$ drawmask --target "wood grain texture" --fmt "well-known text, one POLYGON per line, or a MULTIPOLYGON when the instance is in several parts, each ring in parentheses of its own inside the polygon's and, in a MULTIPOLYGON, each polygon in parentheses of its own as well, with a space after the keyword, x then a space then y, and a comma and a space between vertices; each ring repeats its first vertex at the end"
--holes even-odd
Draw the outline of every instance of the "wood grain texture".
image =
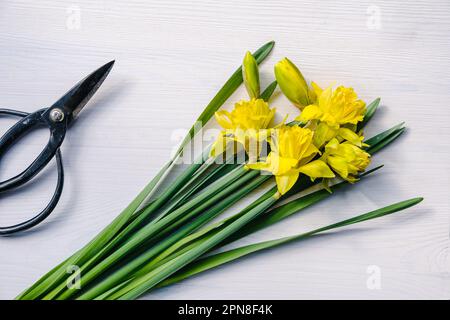
MULTIPOLYGON (((371 299, 450 299, 449 217, 450 165, 450 114, 448 104, 450 100, 450 4, 448 0, 312 1, 277 0, 187 1, 176 0, 58 1, 5 0, 0 3, 0 105, 30 111, 48 105, 82 76, 110 59, 116 59, 114 70, 68 134, 62 150, 67 178, 61 202, 46 223, 20 236, 0 239, 0 298, 10 299, 63 259, 87 242, 118 214, 167 159, 174 148, 181 129, 187 129, 206 104, 240 62, 246 49, 255 49, 268 40, 276 40, 276 49, 263 67, 263 85, 272 81, 272 64, 285 55, 297 63, 307 77, 325 85, 333 81, 353 86, 366 101, 382 96, 382 107, 367 131, 367 137, 398 122, 406 120, 409 130, 394 146, 374 157, 374 163, 387 165, 382 171, 354 187, 337 192, 332 198, 290 219, 239 242, 247 243, 296 233, 414 196, 425 196, 424 203, 404 213, 367 223, 301 243, 297 243, 257 255, 145 296, 149 299, 211 299, 215 298, 254 299, 366 298, 371 299), (378 266, 381 273, 381 289, 368 289, 368 266, 378 266), (79 29, 76 17, 79 12, 79 29)), ((45 204, 55 183, 55 168, 51 168, 33 184, 17 193, 0 195, 0 225, 9 224, 30 216, 45 204)), ((0 160, 0 178, 4 179, 23 168, 39 151, 47 136, 47 132, 37 132, 0 160)), ((298 113, 283 98, 274 100, 280 112, 298 113)), ((0 131, 4 132, 13 121, 0 117, 0 131)), ((232 99, 245 96, 242 88, 232 99)))

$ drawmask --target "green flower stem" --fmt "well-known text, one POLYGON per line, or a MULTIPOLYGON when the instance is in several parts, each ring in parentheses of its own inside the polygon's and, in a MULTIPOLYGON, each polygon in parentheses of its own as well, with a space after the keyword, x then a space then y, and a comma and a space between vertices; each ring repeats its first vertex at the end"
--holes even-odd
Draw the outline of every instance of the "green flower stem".
MULTIPOLYGON (((159 265, 164 263, 173 258, 180 255, 189 250, 198 243, 197 241, 204 240, 205 237, 210 237, 213 231, 218 230, 218 228, 223 228, 243 215, 255 207, 260 203, 271 197, 276 191, 276 187, 271 189, 244 209, 231 217, 218 222, 203 228, 200 230, 185 237, 168 248, 152 260, 144 267, 140 269, 133 277, 139 277, 149 272, 159 265)), ((257 176, 258 183, 266 182, 272 176, 264 175, 257 176)))
MULTIPOLYGON (((209 146, 203 151, 203 155, 202 159, 206 159, 198 170, 191 176, 189 181, 184 184, 171 198, 161 210, 162 210, 155 219, 156 222, 174 210, 196 193, 208 186, 226 174, 230 170, 222 170, 226 164, 221 164, 213 170, 211 169, 218 158, 208 157, 211 146, 209 146)), ((234 169, 238 165, 227 165, 234 169)), ((228 160, 235 157, 234 156, 229 156, 228 160)))
MULTIPOLYGON (((93 268, 83 275, 83 284, 86 285, 106 270, 112 266, 134 250, 157 235, 163 230, 168 227, 174 228, 188 219, 196 215, 209 206, 215 203, 258 174, 258 172, 250 171, 241 165, 231 172, 211 185, 210 188, 162 219, 155 222, 150 223, 137 231, 132 235, 113 252, 98 263, 93 268)), ((44 297, 47 299, 55 299, 63 290, 67 291, 66 285, 62 284, 50 294, 44 297)), ((114 241, 107 246, 114 247, 118 243, 114 241)), ((85 272, 87 268, 83 268, 85 272)))
MULTIPOLYGON (((181 255, 190 250, 201 242, 217 233, 258 205, 272 196, 276 192, 277 188, 273 187, 266 192, 243 210, 229 217, 217 222, 186 237, 173 245, 155 258, 144 268, 137 273, 134 277, 142 276, 146 273, 150 272, 152 269, 164 263, 181 255)), ((234 238, 240 231, 225 239, 225 242, 230 242, 229 239, 234 238)), ((262 175, 265 182, 272 176, 262 175)), ((252 224, 260 218, 259 216, 252 224)), ((251 225, 248 225, 243 228, 249 227, 251 225)))
MULTIPOLYGON (((267 210, 241 229, 217 245, 216 248, 221 247, 271 225, 320 201, 332 195, 327 191, 323 189, 289 202, 279 207, 267 210)), ((221 231, 224 227, 241 216, 241 212, 238 216, 236 215, 219 222, 212 227, 204 229, 185 237, 169 248, 156 258, 152 259, 148 264, 133 275, 127 275, 130 279, 140 277, 150 272, 155 268, 179 256, 192 249, 207 237, 210 238, 216 233, 221 231)), ((190 264, 157 286, 160 287, 180 281, 185 278, 203 271, 206 266, 210 269, 225 263, 221 257, 213 261, 209 261, 207 257, 197 260, 201 261, 205 259, 208 263, 201 264, 196 261, 190 264)), ((124 286, 124 283, 121 284, 115 283, 115 290, 111 288, 109 294, 105 293, 104 298, 106 298, 124 286)), ((258 204, 268 198, 267 193, 273 194, 277 188, 273 188, 256 201, 258 204)), ((343 181, 332 186, 333 191, 343 186, 348 185, 348 182, 343 181)), ((381 166, 361 174, 361 178, 381 168, 381 166)), ((267 176, 260 176, 263 182, 267 176)), ((304 188, 308 188, 309 184, 304 184, 304 188)), ((102 299, 100 295, 95 299, 102 299)), ((88 298, 94 298, 93 296, 88 298)))
POLYGON ((184 184, 170 200, 167 204, 163 206, 162 211, 156 219, 157 221, 175 209, 187 199, 197 191, 204 185, 204 181, 209 179, 207 178, 215 173, 208 169, 210 169, 214 163, 214 158, 208 158, 202 165, 195 173, 186 184, 184 184))
POLYGON ((143 277, 133 280, 113 295, 113 298, 128 299, 132 299, 136 298, 162 281, 180 269, 200 256, 248 223, 250 222, 269 207, 275 203, 279 198, 278 194, 274 194, 273 196, 267 199, 225 228, 225 229, 186 253, 157 268, 143 277))
MULTIPOLYGON (((142 265, 153 261, 152 258, 159 253, 173 244, 183 239, 197 229, 213 219, 214 218, 239 200, 267 180, 265 176, 257 176, 244 187, 233 193, 229 196, 206 211, 206 212, 192 220, 187 224, 166 238, 165 238, 154 247, 148 250, 143 254, 133 260, 122 267, 95 286, 81 295, 78 299, 86 300, 93 299, 102 295, 118 284, 139 269, 139 271, 143 271, 148 267, 142 265)), ((62 295, 60 299, 66 299, 69 295, 62 295)))
POLYGON ((142 213, 127 226, 118 236, 120 238, 124 238, 133 232, 139 227, 143 225, 153 213, 163 205, 184 185, 189 181, 192 176, 202 165, 204 161, 205 157, 209 150, 205 150, 202 155, 195 161, 191 164, 176 178, 174 182, 169 185, 166 189, 156 200, 146 207, 142 208, 143 209, 142 213))

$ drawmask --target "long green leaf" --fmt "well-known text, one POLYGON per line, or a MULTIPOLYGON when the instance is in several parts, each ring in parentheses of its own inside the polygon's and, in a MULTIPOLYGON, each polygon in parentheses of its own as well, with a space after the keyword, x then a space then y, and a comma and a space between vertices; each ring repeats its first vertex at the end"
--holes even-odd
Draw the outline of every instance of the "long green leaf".
POLYGON ((273 94, 277 86, 277 82, 276 80, 269 84, 269 85, 263 92, 260 97, 262 99, 268 103, 273 94))
POLYGON ((392 135, 396 133, 404 127, 404 122, 398 124, 387 130, 386 130, 379 134, 366 140, 365 142, 370 146, 368 147, 373 147, 387 139, 390 135, 392 135))
MULTIPOLYGON (((338 228, 388 215, 415 205, 422 201, 424 198, 415 198, 400 202, 345 220, 305 233, 273 240, 262 242, 241 247, 209 256, 201 259, 189 265, 185 268, 179 271, 175 276, 168 278, 157 286, 159 287, 166 286, 180 281, 200 273, 233 261, 256 252, 273 248, 285 244, 306 239, 316 234, 338 228)), ((296 205, 304 206, 300 203, 293 206, 284 206, 279 209, 282 214, 290 215, 295 209, 296 205)))
POLYGON ((406 129, 407 128, 402 128, 400 129, 388 136, 381 142, 380 142, 376 144, 377 145, 369 146, 366 151, 373 155, 374 154, 382 149, 386 146, 391 143, 395 140, 401 135, 403 134, 406 129))

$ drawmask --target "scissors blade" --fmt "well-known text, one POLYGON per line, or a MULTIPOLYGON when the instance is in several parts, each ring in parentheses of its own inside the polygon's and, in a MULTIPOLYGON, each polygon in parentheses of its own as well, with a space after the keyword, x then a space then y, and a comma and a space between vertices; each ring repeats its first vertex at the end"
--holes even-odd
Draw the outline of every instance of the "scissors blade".
POLYGON ((71 117, 70 121, 76 118, 81 110, 95 93, 103 82, 109 73, 113 66, 115 61, 114 60, 107 63, 96 70, 90 74, 80 81, 66 93, 56 102, 54 103, 52 107, 58 107, 64 109, 71 117))

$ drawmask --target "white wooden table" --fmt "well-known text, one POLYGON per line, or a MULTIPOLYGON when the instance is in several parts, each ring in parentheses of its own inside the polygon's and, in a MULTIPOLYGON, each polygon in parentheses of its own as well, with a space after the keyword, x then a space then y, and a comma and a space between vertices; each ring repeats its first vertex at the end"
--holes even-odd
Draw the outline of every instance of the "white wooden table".
MULTIPOLYGON (((357 185, 336 193, 332 198, 240 243, 248 243, 297 233, 414 196, 425 196, 425 202, 407 212, 356 226, 306 242, 293 244, 240 261, 148 295, 147 299, 260 299, 349 299, 413 299, 450 299, 449 215, 450 63, 450 4, 449 0, 307 1, 281 0, 273 1, 239 0, 215 2, 196 0, 59 1, 5 0, 0 3, 0 106, 32 111, 50 104, 89 71, 112 59, 118 61, 108 79, 69 132, 62 149, 67 181, 62 198, 51 217, 40 226, 17 237, 0 238, 0 298, 10 299, 63 259, 87 242, 118 214, 165 162, 176 145, 177 130, 188 127, 240 62, 246 49, 253 50, 269 40, 277 40, 276 48, 262 68, 264 85, 272 80, 273 63, 286 55, 301 67, 305 75, 323 85, 335 81, 355 88, 362 98, 369 101, 381 95, 383 106, 366 132, 368 137, 401 121, 406 121, 409 130, 394 146, 376 156, 372 162, 387 165, 381 171, 357 185)), ((53 166, 27 188, 0 197, 0 225, 10 224, 31 216, 48 201, 55 184, 56 172, 53 166)), ((25 167, 44 145, 48 134, 43 130, 29 137, 0 160, 0 177, 4 179, 25 167)), ((295 116, 297 112, 286 100, 277 99, 278 110, 295 116)), ((11 119, 0 118, 2 133, 13 123, 11 119)), ((242 87, 232 100, 246 96, 242 87)))

